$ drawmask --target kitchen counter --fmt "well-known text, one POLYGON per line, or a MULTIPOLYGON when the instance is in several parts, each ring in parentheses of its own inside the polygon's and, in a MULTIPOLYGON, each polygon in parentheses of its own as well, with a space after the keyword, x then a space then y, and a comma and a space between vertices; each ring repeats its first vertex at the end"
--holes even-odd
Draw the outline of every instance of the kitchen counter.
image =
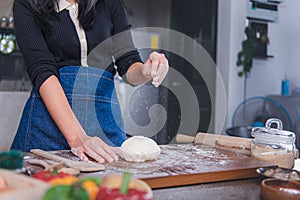
MULTIPOLYGON (((255 200, 257 199, 261 199, 260 194, 260 184, 263 178, 259 177, 242 179, 227 181, 214 181, 211 183, 200 183, 193 185, 189 185, 170 187, 166 187, 159 189, 153 189, 154 199, 160 199, 164 200, 171 199, 207 199, 238 199, 236 200, 245 199, 251 199, 255 200)), ((102 172, 88 173, 81 174, 80 176, 93 176, 100 177, 112 173, 108 166, 108 170, 102 172)), ((70 159, 74 159, 74 156, 67 151, 59 151, 54 153, 70 159)), ((234 175, 238 172, 234 171, 229 172, 234 175)), ((192 174, 189 178, 194 179, 192 174)), ((36 155, 30 154, 31 156, 36 157, 36 155)))
MULTIPOLYGON (((260 195, 260 185, 263 178, 259 177, 260 178, 243 179, 239 180, 218 182, 214 183, 210 183, 195 185, 180 187, 174 187, 170 188, 158 189, 153 190, 155 200, 171 200, 175 199, 180 200, 199 200, 203 199, 224 200, 261 200, 262 198, 260 195)), ((294 169, 300 171, 300 159, 295 160, 295 165, 294 169)))
POLYGON ((208 199, 215 200, 263 200, 260 196, 260 185, 263 178, 258 177, 260 178, 240 179, 242 180, 225 181, 210 183, 190 185, 157 189, 153 189, 154 200, 202 200, 200 199, 206 200, 210 200, 208 199))
MULTIPOLYGON (((210 183, 195 185, 180 187, 174 187, 170 188, 160 189, 153 190, 155 200, 174 200, 172 199, 181 200, 199 200, 203 199, 224 200, 261 200, 262 198, 260 195, 260 185, 263 178, 259 177, 259 178, 244 179, 232 181, 226 181, 214 183, 210 183)), ((295 169, 300 171, 300 158, 295 161, 295 169)))
MULTIPOLYGON (((260 185, 263 178, 261 177, 255 177, 257 178, 238 179, 240 180, 223 181, 208 183, 181 186, 164 188, 158 189, 153 189, 154 200, 174 200, 172 199, 181 200, 207 199, 220 200, 240 200, 244 199, 251 200, 262 200, 260 189, 260 185)), ((30 153, 26 153, 27 157, 24 162, 25 166, 30 166, 34 169, 42 169, 41 167, 29 165, 26 160, 30 158, 40 158, 35 155, 30 153)), ((300 159, 297 159, 295 163, 295 169, 300 171, 300 159)), ((67 157, 68 154, 65 153, 69 151, 61 151, 58 153, 65 156, 62 157, 67 157)), ((93 173, 86 173, 80 175, 89 176, 93 176, 93 173)))
MULTIPOLYGON (((260 185, 263 178, 260 177, 256 178, 252 178, 236 180, 228 181, 224 181, 209 183, 190 185, 173 187, 158 189, 153 189, 154 200, 174 200, 172 199, 181 200, 199 200, 203 199, 224 200, 240 200, 244 199, 251 200, 261 200, 260 193, 260 185)), ((93 173, 84 173, 83 176, 93 176, 93 173)), ((37 169, 41 169, 40 167, 34 166, 33 168, 37 169)))
MULTIPOLYGON (((157 189, 153 189, 154 199, 157 200, 166 200, 170 199, 185 200, 202 199, 227 200, 225 199, 236 200, 246 199, 253 200, 261 200, 260 188, 261 182, 263 178, 259 176, 255 177, 252 176, 251 178, 242 178, 235 180, 230 179, 230 181, 213 181, 209 183, 201 183, 201 179, 197 184, 180 186, 164 187, 157 189)), ((89 176, 102 177, 108 174, 114 173, 111 167, 115 166, 112 162, 112 166, 110 164, 106 165, 107 169, 104 171, 89 173, 83 173, 79 175, 80 177, 85 176, 89 176)), ((74 160, 79 160, 69 151, 54 151, 53 153, 63 157, 68 158, 74 160)), ((27 159, 42 158, 38 156, 30 153, 26 153, 27 157, 24 161, 25 167, 28 166, 27 159)), ((300 160, 298 159, 295 163, 295 169, 300 170, 300 160)), ((234 176, 238 171, 231 171, 230 173, 234 176)), ((32 167, 38 169, 42 169, 41 167, 29 165, 32 167)), ((212 178, 209 180, 213 180, 217 177, 208 176, 212 178)), ((193 179, 197 176, 191 175, 190 178, 193 179)), ((185 147, 190 147, 190 145, 185 145, 185 147)), ((134 170, 131 165, 130 169, 134 170)), ((217 164, 213 167, 217 168, 217 164)), ((183 165, 187 163, 182 163, 183 165)), ((209 162, 209 158, 207 161, 209 162)), ((167 155, 171 156, 170 154, 167 155)), ((118 162, 114 163, 117 164, 118 162)))
POLYGON ((245 199, 250 200, 258 200, 262 199, 260 196, 260 185, 263 178, 254 178, 250 179, 245 179, 233 181, 229 181, 213 183, 202 184, 189 186, 160 189, 153 190, 155 200, 174 200, 172 199, 181 200, 199 200, 203 199, 224 200, 241 200, 245 199))

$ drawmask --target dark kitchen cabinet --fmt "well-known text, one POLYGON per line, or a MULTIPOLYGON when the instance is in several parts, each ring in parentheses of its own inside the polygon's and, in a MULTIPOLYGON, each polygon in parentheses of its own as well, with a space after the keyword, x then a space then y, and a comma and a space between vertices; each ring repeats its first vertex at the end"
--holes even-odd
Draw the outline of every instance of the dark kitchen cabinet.
MULTIPOLYGON (((197 108, 192 105, 186 108, 187 105, 180 105, 180 100, 179 96, 184 96, 187 100, 192 93, 185 89, 184 84, 176 77, 169 73, 165 83, 166 87, 160 87, 158 93, 148 85, 142 90, 147 90, 153 98, 158 95, 157 101, 151 101, 152 105, 159 104, 164 108, 167 114, 167 119, 165 124, 161 130, 156 134, 150 133, 154 130, 149 129, 144 131, 149 131, 149 135, 159 143, 164 144, 174 141, 175 133, 181 133, 193 135, 199 131, 204 132, 213 131, 213 118, 214 95, 211 95, 205 82, 202 76, 185 58, 168 51, 158 49, 158 51, 165 53, 169 61, 170 67, 175 71, 182 75, 189 83, 197 97, 198 103, 197 108), (187 112, 192 113, 195 109, 199 110, 200 114, 199 120, 196 128, 189 128, 190 121, 195 120, 193 117, 184 116, 182 112, 183 108, 187 112), (171 91, 179 91, 180 94, 173 92, 171 91)), ((163 0, 165 1, 154 0, 150 1, 146 0, 123 0, 126 10, 133 28, 152 27, 157 27, 168 28, 184 34, 201 44, 203 48, 207 51, 213 61, 216 61, 217 14, 217 10, 218 0, 189 0, 185 1, 175 0, 163 0)), ((149 114, 150 105, 145 109, 144 99, 140 97, 140 103, 134 104, 142 106, 138 110, 143 111, 139 114, 135 113, 134 121, 141 126, 147 126, 151 121, 149 114)), ((140 51, 142 55, 146 55, 151 52, 151 49, 144 49, 140 51)), ((168 42, 170 46, 179 42, 170 38, 168 42)), ((182 51, 191 51, 186 49, 185 44, 182 44, 182 51)), ((209 78, 215 80, 215 74, 211 73, 209 78)), ((138 99, 132 99, 133 101, 138 102, 138 99)), ((138 95, 134 98, 139 98, 138 95)))

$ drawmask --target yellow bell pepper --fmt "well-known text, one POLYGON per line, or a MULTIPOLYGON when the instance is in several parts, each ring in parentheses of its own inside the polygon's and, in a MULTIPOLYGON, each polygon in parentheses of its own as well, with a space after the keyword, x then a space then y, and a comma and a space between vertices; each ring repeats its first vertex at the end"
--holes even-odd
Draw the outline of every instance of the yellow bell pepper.
POLYGON ((56 178, 50 181, 50 185, 52 186, 61 185, 71 185, 78 181, 78 178, 72 176, 68 176, 66 177, 60 178, 56 178))

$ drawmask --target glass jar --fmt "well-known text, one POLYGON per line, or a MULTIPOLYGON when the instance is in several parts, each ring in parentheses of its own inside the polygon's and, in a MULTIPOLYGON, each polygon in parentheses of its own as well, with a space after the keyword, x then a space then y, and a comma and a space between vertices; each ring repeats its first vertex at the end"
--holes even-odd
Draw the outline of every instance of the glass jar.
POLYGON ((8 18, 6 16, 2 16, 0 20, 0 27, 4 27, 3 28, 7 27, 8 23, 8 18))
POLYGON ((293 132, 282 130, 282 122, 278 119, 272 118, 267 120, 264 127, 256 127, 252 128, 252 133, 251 133, 254 138, 251 144, 251 156, 260 160, 266 161, 277 165, 284 168, 293 168, 294 164, 295 136, 293 132), (277 128, 270 128, 273 123, 277 124, 277 128))

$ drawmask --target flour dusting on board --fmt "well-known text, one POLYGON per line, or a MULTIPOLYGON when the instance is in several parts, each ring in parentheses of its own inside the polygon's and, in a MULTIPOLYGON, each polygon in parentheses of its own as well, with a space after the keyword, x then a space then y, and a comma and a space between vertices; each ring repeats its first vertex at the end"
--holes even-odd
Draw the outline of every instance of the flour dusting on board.
MULTIPOLYGON (((119 161, 114 162, 105 164, 106 170, 101 172, 97 172, 97 175, 101 176, 106 174, 113 173, 122 173, 126 171, 134 174, 138 175, 139 178, 156 177, 172 175, 189 174, 197 173, 201 172, 209 172, 213 167, 216 171, 217 169, 224 170, 226 166, 234 163, 234 158, 239 155, 232 152, 223 150, 208 146, 204 145, 196 144, 171 144, 167 145, 160 145, 161 153, 157 159, 155 160, 138 163, 126 161, 120 158, 119 161)), ((64 152, 58 152, 59 155, 73 160, 77 160, 79 159, 67 151, 64 152)))
MULTIPOLYGON (((156 160, 138 163, 126 161, 122 159, 116 162, 110 163, 105 163, 105 170, 103 171, 91 173, 80 173, 80 177, 90 176, 103 177, 109 174, 122 173, 126 171, 132 173, 134 177, 143 179, 153 188, 159 188, 184 185, 212 182, 226 180, 231 180, 247 178, 252 178, 260 175, 255 170, 260 167, 272 167, 273 165, 245 155, 203 145, 197 144, 170 144, 168 145, 160 145, 161 153, 156 160)), ((74 160, 79 160, 68 149, 63 151, 54 151, 54 153, 60 156, 74 160)), ((39 158, 35 155, 29 155, 33 158, 39 158)), ((25 168, 28 164, 25 159, 25 168)))
POLYGON ((172 145, 160 145, 161 153, 157 160, 150 161, 139 163, 128 162, 121 159, 119 161, 107 164, 106 167, 105 173, 120 173, 126 171, 130 172, 134 174, 143 174, 142 177, 146 177, 156 175, 170 175, 187 174, 192 173, 199 170, 204 171, 208 171, 211 167, 215 167, 224 165, 229 157, 232 158, 237 154, 231 152, 219 150, 215 148, 203 145, 191 144, 192 145, 180 144, 174 144, 172 145))

